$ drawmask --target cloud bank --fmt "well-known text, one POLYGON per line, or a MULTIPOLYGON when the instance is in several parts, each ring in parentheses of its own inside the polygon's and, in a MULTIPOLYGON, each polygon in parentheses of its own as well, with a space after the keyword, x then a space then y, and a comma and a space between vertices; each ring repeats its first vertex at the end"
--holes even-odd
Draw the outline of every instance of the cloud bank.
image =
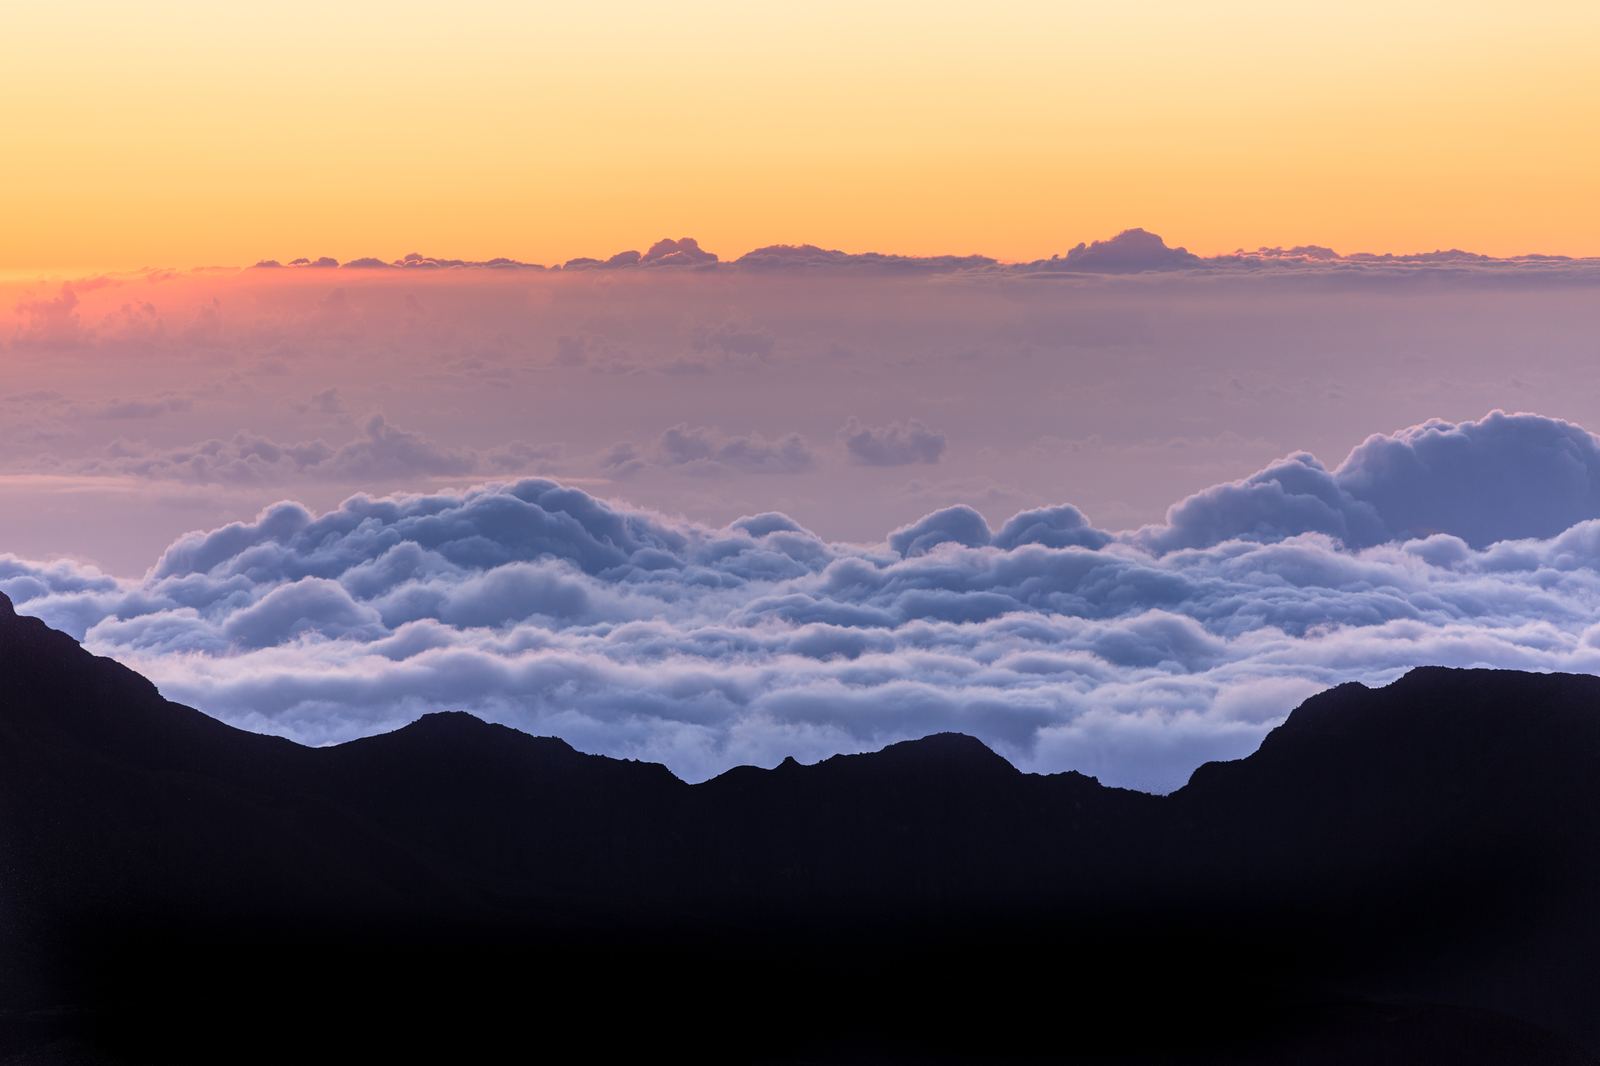
POLYGON ((1424 424, 1366 440, 1331 472, 1303 454, 1175 504, 1165 525, 1118 533, 1100 529, 1070 504, 1024 511, 995 529, 972 507, 945 507, 871 545, 826 542, 781 513, 755 514, 718 529, 608 502, 576 488, 537 478, 454 493, 353 498, 324 514, 284 501, 253 519, 178 538, 140 581, 119 581, 81 565, 0 558, 0 587, 20 606, 152 676, 166 693, 242 726, 321 744, 390 728, 432 709, 460 708, 599 752, 660 760, 691 780, 743 763, 851 752, 945 728, 973 733, 1031 770, 1081 769, 1114 784, 1170 790, 1206 759, 1243 755, 1304 695, 1347 679, 1381 682, 1423 663, 1600 672, 1600 493, 1600 445, 1585 429, 1556 419, 1496 412, 1475 422, 1424 424))
MULTIPOLYGON (((628 250, 603 258, 582 256, 548 267, 507 258, 479 261, 442 258, 413 253, 393 261, 364 256, 342 264, 329 257, 293 259, 287 269, 430 270, 469 268, 580 271, 688 267, 772 274, 833 272, 894 274, 989 273, 1118 275, 1172 272, 1385 272, 1394 273, 1491 271, 1595 277, 1600 271, 1600 259, 1536 254, 1500 258, 1454 249, 1404 254, 1362 252, 1342 254, 1324 246, 1265 247, 1206 257, 1167 244, 1160 235, 1135 226, 1106 239, 1078 243, 1063 254, 1029 262, 1005 263, 982 254, 911 256, 873 251, 854 253, 807 244, 763 246, 726 262, 691 237, 661 239, 644 252, 628 250)), ((285 269, 284 263, 269 259, 255 263, 255 269, 285 269)), ((43 313, 71 311, 41 306, 43 313)))

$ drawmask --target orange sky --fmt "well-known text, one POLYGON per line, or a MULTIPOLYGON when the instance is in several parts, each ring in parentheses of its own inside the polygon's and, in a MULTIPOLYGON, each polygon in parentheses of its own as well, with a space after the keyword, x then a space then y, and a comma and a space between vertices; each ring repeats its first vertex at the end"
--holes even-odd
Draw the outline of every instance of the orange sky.
POLYGON ((241 264, 263 257, 431 254, 558 261, 688 234, 727 257, 764 243, 809 241, 847 249, 1036 258, 1138 224, 1202 254, 1279 243, 1323 243, 1345 251, 1463 247, 1489 253, 1600 254, 1600 4, 1353 3, 1343 5, 1041 2, 748 4, 716 0, 588 5, 487 2, 172 2, 135 5, 85 1, 7 6, 0 18, 0 271, 241 264))

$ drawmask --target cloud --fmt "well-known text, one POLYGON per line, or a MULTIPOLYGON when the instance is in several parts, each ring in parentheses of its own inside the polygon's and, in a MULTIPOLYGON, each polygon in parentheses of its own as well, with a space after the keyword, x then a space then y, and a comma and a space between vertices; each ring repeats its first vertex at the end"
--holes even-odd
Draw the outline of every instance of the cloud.
POLYGON ((1202 266, 1204 261, 1183 248, 1169 248, 1160 236, 1139 228, 1124 230, 1110 239, 1077 244, 1063 258, 1057 257, 1028 264, 1029 269, 1044 271, 1057 270, 1061 271, 1118 274, 1186 269, 1202 266))
POLYGON ((656 242, 639 260, 640 266, 702 266, 716 263, 719 259, 715 254, 702 250, 695 239, 686 237, 675 240, 666 238, 656 242))
POLYGON ((934 512, 917 521, 890 534, 888 540, 889 548, 906 558, 924 554, 940 545, 951 544, 973 547, 987 545, 992 537, 989 526, 981 514, 969 506, 957 505, 934 512))
POLYGON ((633 250, 618 253, 604 260, 587 257, 580 257, 567 261, 561 269, 569 270, 622 269, 660 267, 710 267, 718 264, 718 255, 701 249, 694 238, 685 237, 677 239, 663 239, 656 242, 644 253, 633 250))
POLYGON ((947 447, 944 434, 934 431, 915 419, 877 427, 864 425, 852 417, 841 431, 847 454, 857 464, 871 466, 892 466, 938 463, 947 447))
POLYGON ((314 634, 329 638, 375 636, 381 631, 378 613, 370 607, 356 603, 340 584, 325 579, 308 577, 273 589, 255 603, 230 615, 221 628, 221 636, 243 648, 259 648, 285 643, 302 636, 314 634))
POLYGON ((806 245, 772 245, 755 249, 738 258, 732 265, 741 269, 764 272, 816 272, 842 269, 864 272, 893 273, 934 273, 992 268, 998 265, 995 259, 979 255, 917 257, 870 252, 866 253, 851 253, 806 245))
POLYGON ((19 348, 73 347, 87 343, 92 334, 80 318, 78 286, 63 282, 55 296, 25 297, 15 305, 20 322, 12 343, 19 348))
MULTIPOLYGON (((430 256, 419 253, 409 253, 403 257, 392 261, 370 256, 354 258, 342 264, 330 257, 322 257, 315 260, 298 258, 291 261, 287 267, 297 269, 323 269, 340 268, 346 270, 384 271, 400 269, 408 270, 481 269, 503 269, 544 270, 543 266, 502 257, 486 260, 467 260, 430 256)), ((283 269, 285 265, 276 259, 264 259, 253 264, 253 269, 270 270, 283 269)))
POLYGON ((1209 487, 1170 508, 1165 526, 1147 528, 1140 539, 1145 545, 1159 551, 1211 546, 1232 539, 1279 540, 1302 533, 1324 533, 1352 546, 1365 546, 1388 539, 1387 528, 1372 507, 1352 498, 1314 456, 1298 452, 1240 481, 1209 487))
POLYGON ((1023 511, 1010 518, 994 537, 992 543, 997 547, 1008 550, 1031 544, 1055 548, 1075 547, 1102 548, 1114 540, 1110 534, 1092 527, 1087 517, 1077 508, 1068 503, 1056 506, 1023 511))
POLYGON ((347 413, 342 395, 337 387, 328 387, 317 392, 304 402, 296 405, 297 411, 304 414, 317 414, 341 417, 347 413))
POLYGON ((213 439, 182 447, 161 449, 119 439, 107 447, 104 457, 79 463, 80 472, 95 475, 124 475, 157 480, 244 484, 281 482, 324 466, 334 453, 334 449, 320 441, 283 444, 253 434, 239 433, 226 440, 213 439))
MULTIPOLYGON (((724 268, 754 273, 923 275, 957 273, 1080 274, 1125 275, 1179 271, 1254 272, 1402 278, 1445 275, 1511 279, 1594 279, 1600 275, 1600 259, 1537 254, 1496 257, 1455 249, 1402 253, 1339 252, 1323 246, 1265 247, 1209 257, 1198 256, 1138 226, 1108 238, 1077 243, 1066 254, 1029 262, 1007 263, 979 254, 916 256, 877 252, 851 253, 810 244, 780 244, 758 247, 725 264, 691 238, 662 239, 645 251, 627 250, 602 258, 581 255, 553 268, 503 257, 486 260, 467 260, 411 253, 396 261, 364 256, 342 264, 343 269, 387 272, 489 269, 496 270, 629 270, 656 267, 724 268)), ((335 258, 295 258, 287 266, 294 269, 328 269, 341 266, 335 258)), ((71 294, 66 292, 57 301, 41 303, 40 309, 46 317, 71 314, 71 294)), ((268 258, 253 265, 258 269, 282 269, 284 264, 268 258)))
POLYGON ((534 444, 526 442, 514 442, 482 453, 482 463, 490 469, 502 473, 514 473, 542 467, 561 461, 566 454, 566 447, 560 443, 534 444))
POLYGON ((1391 539, 1449 531, 1477 547, 1503 539, 1551 536, 1581 521, 1600 516, 1600 440, 1580 426, 1557 419, 1496 411, 1481 420, 1455 423, 1435 419, 1388 436, 1374 435, 1355 449, 1334 474, 1341 487, 1384 517, 1391 539))
POLYGON ((391 728, 427 710, 457 708, 613 755, 658 759, 694 780, 738 764, 861 750, 943 728, 975 733, 1030 770, 1084 769, 1113 784, 1170 790, 1203 760, 1243 755, 1305 694, 1346 679, 1381 683, 1418 664, 1600 672, 1600 516, 1587 514, 1581 487, 1592 441, 1568 422, 1496 413, 1474 422, 1425 424, 1365 441, 1333 472, 1300 455, 1178 504, 1174 524, 1120 535, 1097 529, 1071 505, 1028 509, 993 528, 970 506, 941 508, 873 546, 824 541, 785 514, 764 511, 716 528, 616 504, 551 480, 529 479, 462 492, 353 498, 323 514, 287 500, 243 521, 179 537, 140 580, 119 580, 79 565, 0 558, 0 585, 20 606, 151 675, 165 693, 243 726, 322 743, 391 728), (1542 508, 1503 527, 1504 501, 1542 508), (1448 527, 1423 534, 1406 524, 1424 520, 1448 527))
POLYGON ((373 415, 366 424, 364 436, 335 450, 320 467, 327 476, 349 480, 377 479, 420 475, 453 475, 470 473, 478 466, 477 458, 470 452, 441 446, 418 433, 400 429, 388 423, 382 415, 373 415))
POLYGON ((728 355, 764 358, 771 356, 775 345, 775 339, 771 333, 761 328, 726 323, 706 332, 696 340, 700 348, 715 348, 728 355))
POLYGON ((769 439, 758 434, 730 435, 709 427, 681 423, 664 431, 647 453, 630 442, 618 443, 602 456, 602 467, 615 476, 631 476, 652 467, 677 468, 690 473, 713 476, 727 473, 790 474, 806 471, 815 465, 816 457, 809 443, 800 435, 792 433, 776 439, 769 439))
POLYGON ((1307 453, 1297 453, 1241 481, 1213 486, 1173 506, 1164 525, 1140 531, 1139 542, 1158 551, 1205 546, 1236 538, 1275 540, 1302 533, 1325 533, 1354 548, 1445 532, 1479 548, 1503 539, 1548 537, 1587 519, 1600 518, 1600 440, 1578 425, 1544 416, 1496 411, 1479 420, 1453 423, 1435 419, 1390 435, 1373 435, 1353 450, 1333 472, 1307 453))
MULTIPOLYGON (((176 448, 156 448, 129 441, 113 441, 103 457, 78 463, 74 472, 93 475, 118 475, 160 480, 232 484, 276 484, 298 479, 316 479, 348 483, 465 475, 517 469, 554 459, 561 453, 558 445, 539 446, 516 442, 483 453, 442 445, 419 433, 399 428, 380 415, 372 415, 366 422, 359 437, 336 447, 322 441, 280 442, 246 432, 176 448)), ((312 399, 320 411, 339 410, 337 391, 329 389, 312 399)))
POLYGON ((148 419, 169 413, 189 411, 194 405, 193 398, 169 393, 158 397, 126 400, 118 399, 109 400, 93 406, 82 413, 88 417, 117 420, 148 419))

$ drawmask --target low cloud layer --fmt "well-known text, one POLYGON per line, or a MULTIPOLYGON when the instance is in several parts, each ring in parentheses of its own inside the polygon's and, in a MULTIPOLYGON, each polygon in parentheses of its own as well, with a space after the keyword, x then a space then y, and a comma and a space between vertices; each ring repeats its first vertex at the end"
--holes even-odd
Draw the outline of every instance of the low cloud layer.
POLYGON ((1177 503, 1165 524, 1120 533, 1102 529, 1069 504, 1028 510, 995 527, 971 507, 942 508, 868 546, 825 541, 781 513, 754 514, 718 529, 618 505, 554 481, 526 480, 455 494, 355 497, 322 515, 285 501, 244 522, 180 537, 140 581, 120 581, 79 565, 0 558, 0 585, 20 606, 154 677, 166 694, 245 727, 323 744, 394 727, 426 711, 457 707, 599 752, 660 760, 691 780, 746 762, 770 765, 789 754, 808 760, 948 728, 976 734, 1030 770, 1082 769, 1114 784, 1170 790, 1203 760, 1243 755, 1306 694, 1347 679, 1380 682, 1425 663, 1599 672, 1600 446, 1585 429, 1556 419, 1498 413, 1467 423, 1434 422, 1366 440, 1332 471, 1303 454, 1177 503))

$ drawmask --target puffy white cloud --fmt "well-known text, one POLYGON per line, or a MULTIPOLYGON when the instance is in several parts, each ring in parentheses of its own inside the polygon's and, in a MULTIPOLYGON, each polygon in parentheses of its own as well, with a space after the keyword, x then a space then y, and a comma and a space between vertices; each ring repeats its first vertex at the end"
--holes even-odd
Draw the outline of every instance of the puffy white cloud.
POLYGON ((1156 550, 1203 546, 1234 538, 1269 540, 1310 532, 1325 533, 1354 548, 1446 532, 1477 548, 1505 539, 1552 536, 1580 521, 1600 517, 1600 440, 1579 425, 1543 416, 1495 411, 1479 420, 1452 423, 1435 419, 1393 434, 1369 436, 1332 472, 1306 452, 1292 455, 1243 480, 1211 487, 1173 506, 1164 525, 1140 531, 1140 542, 1156 550))
POLYGON ((1583 494, 1593 440, 1567 422, 1499 414, 1456 426, 1434 423, 1366 442, 1332 473, 1300 455, 1175 506, 1171 525, 1114 536, 1068 505, 1019 513, 995 531, 970 507, 940 509, 874 546, 825 542, 782 513, 754 514, 717 529, 615 504, 553 481, 527 480, 460 493, 354 498, 321 515, 284 501, 249 521, 180 537, 140 581, 120 581, 84 567, 0 558, 0 587, 31 612, 149 674, 167 694, 241 725, 320 744, 396 726, 425 711, 456 707, 599 752, 661 760, 691 779, 736 765, 859 750, 944 728, 974 733, 1028 769, 1083 769, 1116 784, 1168 790, 1204 759, 1242 755, 1305 694, 1344 680, 1385 681, 1418 664, 1600 671, 1600 523, 1583 494), (1414 514, 1437 516, 1442 530, 1412 537, 1414 514), (1527 482, 1558 495, 1555 501, 1521 495, 1527 482), (1497 506, 1523 500, 1509 526, 1497 506), (1505 529, 1539 535, 1495 539, 1505 529))
POLYGON ((1356 448, 1334 473, 1340 487, 1381 515, 1391 538, 1423 536, 1436 532, 1449 532, 1476 546, 1510 538, 1551 536, 1581 521, 1600 516, 1600 441, 1580 425, 1531 414, 1507 414, 1498 410, 1480 420, 1456 423, 1435 419, 1391 435, 1374 435, 1356 448))
POLYGON ((958 505, 936 511, 909 525, 891 533, 888 539, 889 546, 900 555, 907 557, 922 555, 941 545, 948 544, 976 547, 988 544, 991 538, 991 531, 984 517, 974 509, 965 505, 958 505))
POLYGON ((230 641, 244 648, 256 648, 285 643, 301 636, 314 634, 326 637, 373 637, 382 633, 377 611, 358 603, 337 583, 322 578, 304 578, 292 583, 274 588, 256 602, 229 615, 221 627, 221 634, 230 641))
POLYGON ((1387 528, 1371 506, 1351 497, 1314 456, 1298 452, 1240 481, 1210 487, 1176 504, 1168 513, 1165 526, 1144 530, 1143 543, 1157 550, 1199 547, 1237 538, 1273 540, 1304 533, 1325 533, 1351 545, 1368 545, 1388 539, 1387 528))
POLYGON ((996 547, 1009 549, 1028 544, 1037 544, 1057 548, 1076 546, 1092 548, 1103 547, 1113 539, 1110 535, 1091 526, 1086 516, 1077 508, 1068 503, 1056 506, 1029 510, 1018 513, 1008 520, 994 537, 993 542, 996 547))

